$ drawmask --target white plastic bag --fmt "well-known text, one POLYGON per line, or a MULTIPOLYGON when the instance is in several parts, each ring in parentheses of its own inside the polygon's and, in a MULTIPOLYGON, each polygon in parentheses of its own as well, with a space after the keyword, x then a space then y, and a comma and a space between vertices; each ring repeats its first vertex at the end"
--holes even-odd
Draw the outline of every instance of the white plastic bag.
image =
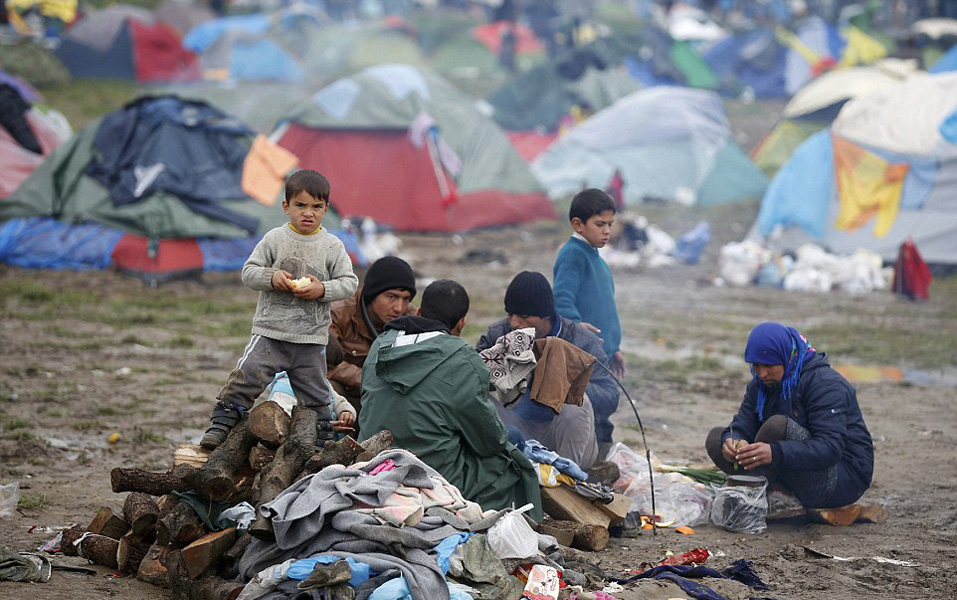
POLYGON ((534 556, 539 553, 538 540, 538 534, 531 528, 523 515, 526 511, 531 509, 533 505, 529 503, 519 509, 511 511, 504 515, 492 526, 487 535, 487 540, 492 550, 499 559, 522 559, 534 556))
POLYGON ((19 482, 14 482, 10 484, 0 485, 0 518, 11 516, 18 505, 20 496, 19 486, 19 482))

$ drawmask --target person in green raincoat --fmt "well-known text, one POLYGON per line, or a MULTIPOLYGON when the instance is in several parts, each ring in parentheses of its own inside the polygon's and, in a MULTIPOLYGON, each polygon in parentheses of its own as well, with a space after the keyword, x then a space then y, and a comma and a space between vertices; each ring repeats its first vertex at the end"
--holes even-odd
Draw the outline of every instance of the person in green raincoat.
POLYGON ((384 331, 375 341, 363 366, 360 429, 363 441, 386 428, 393 433, 395 446, 407 449, 457 487, 466 499, 476 502, 484 509, 519 508, 530 502, 535 507, 525 514, 539 522, 543 517, 537 473, 528 460, 507 438, 507 432, 489 397, 489 372, 480 356, 459 335, 465 324, 469 303, 468 293, 460 284, 450 280, 439 280, 429 285, 423 294, 418 316, 398 317, 386 325, 384 331))

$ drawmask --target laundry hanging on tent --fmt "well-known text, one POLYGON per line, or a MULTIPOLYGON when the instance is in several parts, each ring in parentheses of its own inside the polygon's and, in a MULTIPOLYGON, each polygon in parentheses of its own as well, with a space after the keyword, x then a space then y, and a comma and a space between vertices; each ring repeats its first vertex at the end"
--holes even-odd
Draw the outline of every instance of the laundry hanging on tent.
POLYGON ((835 223, 837 229, 852 230, 859 227, 876 215, 874 235, 882 236, 888 233, 900 210, 901 192, 909 167, 908 163, 892 163, 837 135, 832 134, 835 175, 839 196, 840 210, 835 223))
POLYGON ((284 185, 285 177, 290 171, 298 165, 299 159, 292 153, 271 141, 264 134, 259 134, 254 140, 246 157, 243 166, 241 184, 244 192, 259 202, 268 206, 273 206, 284 185))

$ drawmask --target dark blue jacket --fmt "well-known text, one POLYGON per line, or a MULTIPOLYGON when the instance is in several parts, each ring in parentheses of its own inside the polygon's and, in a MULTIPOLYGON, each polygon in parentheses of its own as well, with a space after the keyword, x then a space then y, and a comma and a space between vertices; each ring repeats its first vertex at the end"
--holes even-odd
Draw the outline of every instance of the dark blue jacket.
MULTIPOLYGON (((559 317, 561 325, 557 334, 558 337, 595 356, 598 362, 606 368, 596 364, 585 391, 594 409, 596 435, 598 442, 611 442, 613 427, 609 417, 616 412, 619 401, 619 390, 617 384, 606 369, 609 365, 609 360, 603 349, 602 341, 596 334, 570 319, 559 317)), ((511 329, 507 318, 494 322, 486 333, 482 335, 476 347, 479 352, 494 345, 498 338, 508 333, 511 329)))
MULTIPOLYGON (((788 440, 771 443, 773 465, 784 470, 820 470, 841 463, 856 477, 860 495, 869 487, 872 477, 874 460, 872 439, 863 419, 854 388, 846 379, 830 367, 826 354, 818 353, 805 363, 797 386, 790 402, 784 402, 780 395, 780 385, 769 391, 764 409, 765 419, 777 414, 784 414, 811 432, 811 438, 802 441, 788 440)), ((738 412, 722 436, 722 442, 734 432, 734 438, 753 442, 756 434, 762 424, 757 415, 758 382, 752 380, 749 384, 738 412)))

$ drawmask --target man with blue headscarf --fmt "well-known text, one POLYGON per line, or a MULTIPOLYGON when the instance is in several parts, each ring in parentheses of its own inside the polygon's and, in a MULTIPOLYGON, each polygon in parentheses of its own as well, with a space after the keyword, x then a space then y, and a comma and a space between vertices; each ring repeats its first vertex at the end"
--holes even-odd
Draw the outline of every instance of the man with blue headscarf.
POLYGON ((873 443, 859 407, 854 387, 830 366, 825 353, 818 353, 795 328, 772 322, 763 322, 754 327, 748 337, 744 358, 751 366, 752 376, 739 409, 729 426, 711 429, 706 442, 706 449, 717 466, 727 473, 744 473, 766 476, 770 483, 778 483, 796 496, 803 506, 811 508, 831 508, 849 505, 857 501, 870 485, 873 472, 873 443))

